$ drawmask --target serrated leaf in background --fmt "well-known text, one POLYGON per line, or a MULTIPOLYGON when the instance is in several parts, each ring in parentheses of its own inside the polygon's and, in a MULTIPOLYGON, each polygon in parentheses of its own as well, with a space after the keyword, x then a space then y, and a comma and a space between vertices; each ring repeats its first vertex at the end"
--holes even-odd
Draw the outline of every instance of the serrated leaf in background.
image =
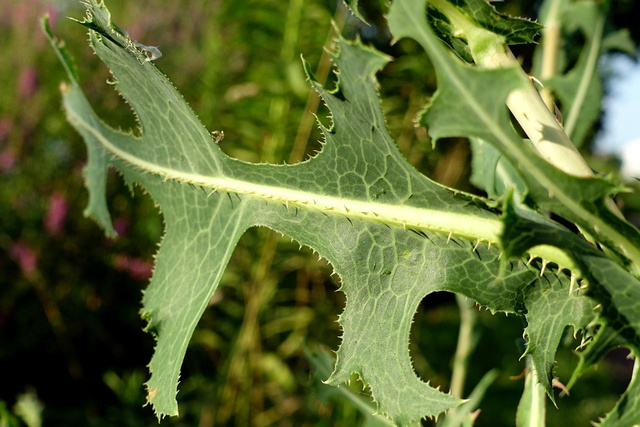
MULTIPOLYGON (((597 236, 614 248, 618 245, 617 241, 629 239, 625 246, 634 252, 638 246, 638 231, 627 223, 614 216, 605 206, 604 199, 614 188, 611 184, 597 179, 583 180, 566 175, 547 164, 524 145, 518 142, 506 119, 505 114, 493 105, 487 107, 483 88, 490 87, 491 81, 486 70, 473 70, 446 52, 438 42, 424 20, 419 18, 426 2, 406 2, 398 0, 393 3, 389 17, 391 30, 396 38, 411 37, 418 41, 429 54, 438 75, 438 90, 428 105, 423 122, 434 139, 447 136, 473 136, 485 139, 495 144, 520 172, 528 187, 531 195, 538 204, 553 211, 590 229, 598 228, 597 236), (529 151, 529 155, 513 156, 517 151, 529 151), (564 201, 559 203, 556 199, 561 193, 564 201), (584 220, 584 215, 593 217, 589 222, 584 220), (530 158, 535 165, 525 165, 530 158), (612 232, 603 232, 603 228, 609 228, 612 232), (573 201, 577 197, 582 197, 578 202, 573 201)), ((583 252, 586 242, 579 244, 583 248, 574 253, 568 252, 575 260, 581 258, 581 272, 591 278, 591 294, 605 305, 605 316, 615 322, 620 330, 625 330, 634 348, 638 346, 637 310, 633 309, 629 299, 621 298, 614 304, 612 298, 623 292, 636 292, 640 285, 633 275, 627 273, 614 262, 598 254, 597 263, 587 263, 588 256, 583 252), (626 275, 626 279, 614 279, 614 272, 618 275, 626 275), (609 270, 608 276, 596 264, 609 270)), ((510 239, 519 239, 528 248, 542 243, 522 229, 516 234, 508 223, 502 242, 506 248, 511 244, 510 239)), ((493 88, 491 92, 498 105, 517 84, 517 79, 513 76, 513 88, 493 88)), ((537 360, 547 373, 554 360, 542 352, 537 360)), ((555 245, 562 239, 547 239, 545 243, 555 245)), ((503 79, 507 78, 509 70, 503 68, 503 79)), ((539 379, 547 384, 549 394, 549 379, 539 379)), ((555 331, 555 340, 562 331, 555 331)))
POLYGON ((602 427, 614 427, 630 425, 637 426, 640 419, 640 380, 638 374, 638 364, 636 363, 631 381, 626 390, 616 404, 612 411, 608 413, 604 419, 595 425, 602 427))
POLYGON ((553 100, 552 91, 558 97, 562 105, 565 128, 574 145, 581 147, 601 112, 601 100, 603 93, 601 80, 603 77, 600 72, 603 55, 610 51, 621 51, 635 58, 635 47, 628 30, 614 30, 606 22, 608 5, 599 5, 591 1, 546 0, 541 7, 539 19, 545 27, 540 45, 536 49, 533 59, 532 74, 540 79, 546 86, 542 92, 544 100, 549 106, 553 100), (575 39, 584 37, 584 44, 577 49, 575 39))
POLYGON ((586 40, 577 62, 572 68, 564 73, 542 81, 554 90, 562 104, 565 129, 576 146, 582 145, 588 132, 600 115, 603 91, 598 63, 602 54, 609 50, 620 50, 635 56, 635 50, 627 32, 621 31, 613 31, 606 26, 606 14, 600 5, 590 1, 579 1, 565 6, 562 10, 561 15, 562 20, 566 22, 564 26, 568 32, 579 30, 586 40))
POLYGON ((523 197, 527 189, 525 184, 519 174, 514 168, 507 158, 502 155, 500 151, 491 144, 479 138, 470 138, 471 149, 472 153, 472 171, 470 179, 471 183, 480 189, 486 192, 488 197, 496 199, 502 198, 508 188, 512 189, 516 193, 516 197, 523 197))

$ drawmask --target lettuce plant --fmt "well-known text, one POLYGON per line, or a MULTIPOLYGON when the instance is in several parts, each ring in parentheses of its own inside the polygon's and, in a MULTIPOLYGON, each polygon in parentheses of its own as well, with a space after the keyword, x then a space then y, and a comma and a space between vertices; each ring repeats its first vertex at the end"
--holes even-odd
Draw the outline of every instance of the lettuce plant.
MULTIPOLYGON (((483 0, 393 0, 386 19, 394 39, 412 38, 424 49, 435 69, 438 87, 417 119, 435 142, 444 137, 467 137, 473 142, 473 183, 487 193, 485 198, 442 186, 417 171, 403 157, 387 129, 377 90, 376 74, 391 58, 360 42, 339 37, 332 56, 339 80, 334 90, 323 88, 305 63, 306 76, 331 111, 332 126, 322 126, 322 150, 304 162, 287 165, 249 163, 227 156, 217 144, 222 134, 205 129, 174 86, 153 63, 159 49, 140 44, 112 23, 105 4, 87 1, 87 18, 80 23, 89 29, 90 46, 113 73, 113 85, 133 108, 139 123, 139 135, 110 129, 97 117, 78 84, 77 72, 62 44, 44 27, 69 76, 62 90, 67 118, 85 140, 89 159, 84 173, 90 197, 86 212, 111 236, 115 235, 105 198, 107 169, 116 168, 130 186, 141 185, 160 206, 166 225, 151 282, 144 295, 142 314, 157 342, 146 385, 148 400, 159 417, 179 414, 176 398, 181 363, 197 323, 215 291, 238 240, 251 227, 268 227, 312 249, 331 264, 347 300, 339 321, 344 334, 328 384, 339 385, 356 373, 370 390, 380 416, 398 425, 414 425, 424 418, 443 416, 445 425, 471 425, 478 395, 466 402, 454 392, 443 392, 416 377, 407 347, 412 319, 420 301, 432 292, 447 291, 496 313, 512 313, 525 319, 527 379, 516 422, 520 425, 544 425, 544 394, 554 402, 554 365, 557 348, 567 326, 582 334, 581 361, 568 386, 612 348, 624 345, 637 355, 640 329, 640 232, 623 218, 611 198, 626 188, 610 179, 595 175, 576 148, 595 119, 600 89, 595 71, 598 56, 607 49, 629 46, 624 34, 605 30, 605 7, 593 1, 547 0, 541 18, 549 31, 542 39, 538 78, 547 86, 541 97, 538 84, 526 74, 507 46, 532 42, 544 25, 500 14, 483 0), (559 24, 561 11, 579 21, 586 40, 582 57, 567 74, 554 75, 546 61, 558 54, 552 31, 559 24), (565 111, 564 127, 555 112, 549 87, 557 94, 565 111)), ((604 426, 630 425, 640 421, 640 387, 635 375, 616 407, 600 423, 604 426)), ((348 3, 357 12, 357 0, 348 3)))

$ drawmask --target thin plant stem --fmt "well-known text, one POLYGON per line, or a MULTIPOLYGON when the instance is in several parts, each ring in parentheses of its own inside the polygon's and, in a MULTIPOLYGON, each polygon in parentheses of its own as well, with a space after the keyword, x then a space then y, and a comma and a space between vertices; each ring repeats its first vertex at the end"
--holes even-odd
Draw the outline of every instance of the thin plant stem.
MULTIPOLYGON (((284 89, 284 83, 280 80, 278 83, 280 93, 272 99, 269 109, 269 121, 272 125, 274 130, 267 137, 264 144, 263 160, 270 163, 274 163, 280 160, 280 156, 286 139, 286 130, 287 118, 291 109, 291 100, 283 95, 284 89)), ((281 50, 280 53, 280 62, 283 64, 289 64, 293 59, 295 48, 298 42, 300 33, 300 25, 302 17, 302 11, 304 4, 304 0, 290 0, 286 18, 281 50)))
MULTIPOLYGON (((543 22, 544 27, 541 46, 542 50, 542 60, 540 72, 540 78, 544 80, 552 78, 557 72, 558 55, 561 39, 561 25, 559 19, 561 8, 562 0, 551 0, 548 12, 543 22)), ((554 112, 554 96, 550 87, 544 87, 540 94, 550 111, 554 112)))
POLYGON ((595 25, 594 32, 587 59, 587 65, 584 72, 581 77, 577 92, 565 123, 565 129, 568 135, 572 136, 581 114, 582 106, 585 102, 589 87, 592 83, 593 78, 597 68, 597 64, 600 53, 601 41, 606 19, 606 14, 603 10, 598 17, 595 25))
POLYGON ((247 417, 250 413, 254 414, 263 411, 263 388, 256 386, 261 376, 261 369, 257 361, 262 350, 260 335, 260 314, 269 296, 273 294, 275 283, 271 278, 273 260, 279 238, 275 233, 269 231, 260 234, 258 246, 263 249, 253 254, 260 254, 259 259, 252 265, 247 265, 250 274, 243 287, 246 304, 245 312, 236 342, 229 357, 230 363, 221 401, 227 403, 219 409, 218 422, 227 422, 234 414, 239 417, 247 417))
POLYGON ((572 175, 585 178, 593 177, 593 172, 555 117, 549 110, 526 74, 520 67, 519 63, 501 37, 490 31, 479 27, 472 21, 449 3, 443 0, 434 0, 430 3, 437 8, 449 18, 456 29, 462 33, 469 44, 471 52, 477 65, 489 69, 507 68, 512 67, 518 71, 524 87, 513 90, 507 98, 506 102, 513 115, 529 138, 540 155, 550 163, 566 173, 572 175))
MULTIPOLYGON (((303 113, 288 161, 290 163, 297 163, 303 160, 309 138, 315 122, 315 114, 319 106, 320 98, 316 92, 310 90, 303 113)), ((333 42, 336 36, 336 29, 342 28, 345 22, 347 9, 339 4, 334 15, 334 24, 330 29, 325 42, 325 49, 322 54, 315 73, 316 80, 323 85, 326 81, 331 69, 331 60, 329 55, 327 49, 333 42)))
POLYGON ((535 369, 530 356, 526 356, 527 366, 525 380, 524 391, 519 404, 516 416, 516 427, 545 427, 546 423, 546 398, 544 388, 537 382, 536 377, 535 369))
POLYGON ((478 313, 472 300, 458 294, 456 294, 456 300, 460 313, 460 325, 456 351, 453 362, 453 370, 451 382, 450 393, 455 396, 463 398, 465 382, 468 370, 468 362, 477 342, 476 329, 478 313))

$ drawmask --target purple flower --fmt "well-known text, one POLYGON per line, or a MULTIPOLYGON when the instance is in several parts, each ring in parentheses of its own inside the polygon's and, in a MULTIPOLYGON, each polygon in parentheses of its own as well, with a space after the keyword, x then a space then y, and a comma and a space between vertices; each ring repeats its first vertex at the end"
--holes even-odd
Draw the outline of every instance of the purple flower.
POLYGON ((23 274, 28 277, 33 275, 36 271, 37 265, 37 255, 27 244, 22 241, 14 241, 9 250, 10 257, 18 264, 23 274))
POLYGON ((0 152, 0 171, 7 173, 11 171, 16 166, 17 162, 17 157, 14 152, 11 148, 8 147, 1 151, 0 152))
POLYGON ((29 98, 33 96, 36 92, 38 88, 38 78, 36 70, 31 67, 29 67, 22 70, 19 77, 18 88, 18 94, 20 98, 29 98))
POLYGON ((114 267, 119 271, 123 271, 129 274, 133 278, 137 280, 144 281, 149 280, 152 274, 153 268, 153 263, 139 258, 135 258, 120 254, 114 257, 113 262, 114 267))
POLYGON ((50 197, 48 203, 48 209, 43 221, 45 229, 52 235, 59 235, 63 230, 68 211, 68 205, 65 196, 59 192, 54 192, 50 197))
POLYGON ((128 231, 130 227, 130 222, 126 217, 122 216, 117 218, 116 218, 113 224, 114 229, 119 236, 124 236, 128 231))
POLYGON ((6 115, 1 118, 0 119, 0 142, 2 142, 9 138, 8 137, 12 127, 12 118, 7 115, 6 115))

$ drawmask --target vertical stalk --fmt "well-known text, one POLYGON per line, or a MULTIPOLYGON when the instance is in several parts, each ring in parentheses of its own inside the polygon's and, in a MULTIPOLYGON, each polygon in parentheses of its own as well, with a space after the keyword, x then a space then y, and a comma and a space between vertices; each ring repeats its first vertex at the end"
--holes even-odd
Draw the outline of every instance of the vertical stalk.
POLYGON ((478 315, 474 302, 466 297, 456 294, 456 299, 460 312, 460 326, 456 350, 453 362, 453 370, 451 382, 450 393, 455 396, 463 398, 465 382, 468 370, 468 362, 477 342, 477 338, 475 331, 478 315))
MULTIPOLYGON (((280 158, 286 137, 287 118, 291 107, 291 100, 285 96, 285 86, 281 78, 277 85, 278 92, 271 102, 269 110, 269 121, 274 130, 268 135, 264 144, 264 149, 263 160, 269 163, 279 163, 282 159, 280 158)), ((292 62, 294 58, 295 50, 298 40, 303 7, 305 0, 290 0, 287 12, 280 56, 280 63, 286 66, 292 62)))
MULTIPOLYGON (((507 105, 518 122, 541 156, 554 166, 570 175, 587 178, 594 176, 593 172, 540 96, 538 92, 522 69, 519 69, 522 78, 526 83, 526 88, 513 90, 507 98, 507 105)), ((514 66, 518 62, 506 45, 494 51, 492 55, 488 55, 479 60, 478 64, 487 68, 498 68, 514 66)))
POLYGON ((257 247, 262 248, 255 252, 250 252, 251 256, 246 267, 249 272, 247 280, 243 284, 243 291, 246 303, 244 316, 239 330, 238 337, 229 356, 230 363, 227 372, 227 378, 220 399, 224 404, 218 411, 217 422, 226 423, 235 416, 236 425, 246 425, 250 424, 250 418, 263 410, 264 391, 255 384, 260 382, 261 368, 259 364, 261 350, 260 315, 266 301, 274 292, 273 288, 276 284, 272 278, 272 264, 279 238, 273 231, 265 231, 259 234, 257 247), (258 260, 252 262, 251 257, 260 255, 258 260))
POLYGON ((597 61, 600 55, 600 51, 603 32, 606 19, 606 13, 602 10, 597 19, 592 40, 589 49, 587 59, 587 65, 583 74, 580 79, 580 83, 571 108, 565 123, 565 129, 568 135, 572 135, 576 125, 580 117, 581 108, 585 101, 589 86, 590 86, 597 68, 597 61))
MULTIPOLYGON (((557 72, 557 67, 558 55, 561 39, 561 34, 560 13, 563 0, 549 0, 549 6, 548 11, 542 22, 544 26, 541 43, 542 53, 542 58, 539 78, 545 80, 552 78, 557 72)), ((540 94, 550 111, 554 112, 554 97, 550 87, 544 87, 540 94)))
MULTIPOLYGON (((569 137, 568 133, 553 115, 501 36, 478 26, 469 18, 445 0, 431 0, 431 4, 437 8, 448 17, 452 24, 468 42, 474 60, 478 66, 490 69, 513 67, 517 70, 523 82, 523 88, 513 90, 506 99, 506 104, 542 158, 565 173, 582 178, 592 178, 594 173, 569 137)), ((590 79, 583 78, 571 114, 567 121, 567 129, 572 131, 579 113, 572 113, 580 110, 579 106, 584 100, 590 79)), ((594 40, 591 47, 589 59, 593 73, 598 58, 600 42, 594 40)), ((605 16, 604 11, 598 18, 595 37, 601 38, 605 16)), ((606 202, 608 208, 616 215, 623 218, 619 209, 609 197, 606 202)), ((634 266, 633 270, 636 275, 640 267, 634 266)))
POLYGON ((445 0, 432 0, 430 4, 445 14, 452 24, 469 45, 473 58, 477 65, 489 69, 506 68, 513 67, 519 72, 524 88, 516 89, 511 92, 506 101, 508 107, 540 155, 551 164, 568 174, 580 177, 593 177, 593 172, 554 116, 549 110, 526 74, 522 69, 511 51, 504 41, 503 37, 478 26, 472 19, 465 15, 461 11, 445 0))
MULTIPOLYGON (((320 96, 314 91, 310 89, 307 99, 293 145, 288 161, 290 163, 297 163, 303 160, 309 138, 315 122, 315 114, 319 106, 320 100, 320 96)), ((346 13, 347 9, 339 2, 334 15, 334 25, 330 27, 325 43, 325 49, 322 54, 315 73, 316 80, 321 84, 325 83, 331 69, 331 60, 327 50, 336 36, 336 29, 341 29, 346 19, 346 13)))
POLYGON ((546 423, 546 398, 544 389, 537 381, 533 364, 530 355, 526 357, 527 364, 524 391, 519 404, 516 416, 516 427, 545 427, 546 423))

